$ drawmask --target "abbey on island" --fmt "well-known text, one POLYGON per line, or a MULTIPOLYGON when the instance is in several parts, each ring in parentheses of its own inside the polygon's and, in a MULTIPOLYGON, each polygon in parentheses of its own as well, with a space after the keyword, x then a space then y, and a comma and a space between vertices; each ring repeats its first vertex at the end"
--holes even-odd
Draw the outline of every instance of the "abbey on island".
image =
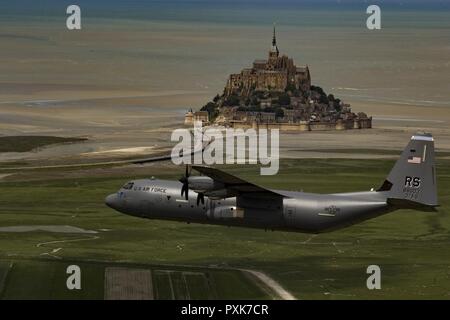
POLYGON ((195 121, 201 121, 205 124, 216 124, 236 128, 258 128, 277 129, 288 131, 337 130, 372 128, 372 118, 362 112, 356 113, 352 112, 350 105, 345 103, 331 94, 326 94, 322 88, 312 85, 310 71, 308 66, 297 66, 292 58, 285 55, 281 55, 277 45, 275 25, 273 31, 272 42, 267 59, 254 61, 252 67, 242 69, 240 73, 231 74, 221 95, 217 95, 197 112, 190 110, 185 114, 185 124, 190 125, 195 121))

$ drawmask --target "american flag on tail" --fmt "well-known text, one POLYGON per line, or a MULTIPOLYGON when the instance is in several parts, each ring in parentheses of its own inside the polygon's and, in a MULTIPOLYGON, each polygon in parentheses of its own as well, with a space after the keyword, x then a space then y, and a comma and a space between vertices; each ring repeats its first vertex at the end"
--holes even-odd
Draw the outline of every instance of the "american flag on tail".
POLYGON ((411 156, 409 157, 408 158, 408 163, 419 164, 420 164, 422 159, 420 158, 422 157, 411 156))

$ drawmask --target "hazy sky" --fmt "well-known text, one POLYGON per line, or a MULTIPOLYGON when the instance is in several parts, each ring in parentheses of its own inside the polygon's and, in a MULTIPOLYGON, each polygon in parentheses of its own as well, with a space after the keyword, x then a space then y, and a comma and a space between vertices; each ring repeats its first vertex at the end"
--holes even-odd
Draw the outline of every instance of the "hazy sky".
POLYGON ((1 1, 0 6, 0 15, 3 16, 11 14, 27 14, 50 15, 58 14, 63 9, 72 4, 77 4, 91 10, 91 14, 95 14, 101 16, 113 12, 117 14, 121 11, 128 14, 133 11, 139 12, 139 9, 147 6, 170 7, 170 6, 196 4, 202 3, 203 5, 221 7, 225 6, 244 7, 248 7, 257 6, 258 10, 264 7, 276 7, 280 8, 293 6, 300 7, 312 7, 326 9, 331 9, 341 7, 351 8, 349 7, 359 8, 366 7, 371 4, 377 4, 381 6, 386 6, 403 10, 419 7, 423 9, 439 10, 446 9, 450 9, 450 0, 379 0, 375 1, 363 0, 365 1, 357 0, 249 0, 241 1, 233 0, 229 1, 213 0, 178 0, 174 1, 132 0, 23 0, 18 0, 16 1, 1 1))

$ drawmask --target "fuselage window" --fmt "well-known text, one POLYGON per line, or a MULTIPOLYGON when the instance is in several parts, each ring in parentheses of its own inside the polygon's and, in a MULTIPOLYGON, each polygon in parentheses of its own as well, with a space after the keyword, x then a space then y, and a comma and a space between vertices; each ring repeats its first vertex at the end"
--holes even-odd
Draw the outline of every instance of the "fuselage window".
POLYGON ((134 184, 133 182, 130 182, 126 183, 123 187, 123 189, 130 190, 133 188, 134 184))

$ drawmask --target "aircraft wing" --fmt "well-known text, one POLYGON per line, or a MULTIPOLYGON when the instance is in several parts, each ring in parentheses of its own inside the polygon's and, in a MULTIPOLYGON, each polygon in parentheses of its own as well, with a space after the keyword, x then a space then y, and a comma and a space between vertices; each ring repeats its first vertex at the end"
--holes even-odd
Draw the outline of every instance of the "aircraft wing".
MULTIPOLYGON (((142 164, 152 162, 156 162, 170 160, 171 160, 173 155, 169 154, 167 155, 149 158, 136 160, 132 160, 130 161, 134 164, 142 164)), ((185 156, 191 156, 197 153, 202 152, 212 143, 212 139, 207 141, 203 141, 202 144, 202 149, 200 150, 193 150, 185 156)), ((184 156, 183 155, 181 151, 180 157, 184 156)), ((129 161, 124 161, 127 162, 129 161)))
POLYGON ((192 168, 201 173, 207 176, 220 183, 224 184, 227 191, 227 197, 243 196, 268 197, 280 197, 284 198, 286 196, 268 189, 258 186, 242 179, 220 170, 211 167, 203 166, 193 166, 192 168))

